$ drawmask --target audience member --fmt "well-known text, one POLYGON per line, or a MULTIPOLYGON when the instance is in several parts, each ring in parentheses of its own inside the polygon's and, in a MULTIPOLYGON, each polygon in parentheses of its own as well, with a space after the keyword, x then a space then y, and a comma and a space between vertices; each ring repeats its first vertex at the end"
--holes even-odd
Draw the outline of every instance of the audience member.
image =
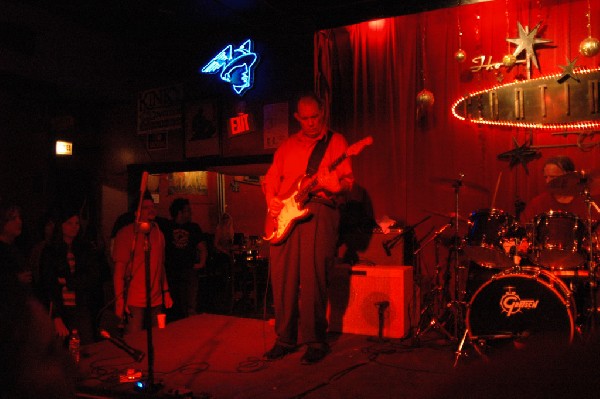
POLYGON ((2 266, 3 272, 17 279, 21 286, 30 291, 32 282, 32 273, 28 266, 25 258, 15 243, 15 240, 21 235, 22 227, 21 210, 17 205, 4 202, 0 206, 0 263, 2 266))
POLYGON ((97 302, 99 293, 99 272, 96 254, 89 242, 81 237, 79 209, 63 209, 58 219, 51 242, 42 251, 40 263, 40 273, 44 296, 58 336, 62 338, 67 338, 73 329, 77 329, 80 335, 82 344, 93 342, 96 334, 94 323, 94 306, 97 302))
POLYGON ((34 290, 39 299, 44 299, 43 288, 41 285, 41 277, 40 270, 41 256, 43 251, 51 242, 56 224, 57 220, 57 216, 52 212, 47 212, 42 218, 40 227, 41 239, 35 244, 33 246, 30 252, 28 261, 32 272, 34 290))
POLYGON ((0 321, 0 374, 1 398, 28 399, 32 398, 61 399, 75 398, 75 384, 76 368, 66 350, 56 338, 52 322, 42 304, 25 290, 23 290, 14 273, 7 273, 5 260, 3 257, 0 261, 0 321))
POLYGON ((174 300, 174 305, 169 315, 171 320, 175 320, 197 314, 198 282, 198 271, 206 267, 207 253, 207 247, 203 232, 197 223, 192 222, 192 212, 189 200, 184 198, 175 198, 171 204, 169 209, 172 221, 162 229, 165 236, 166 248, 165 268, 172 296, 174 300))
POLYGON ((155 205, 149 192, 145 192, 141 204, 139 218, 139 223, 131 223, 119 229, 114 240, 113 256, 114 266, 115 314, 126 322, 125 333, 137 332, 156 324, 156 315, 162 312, 164 307, 171 308, 173 304, 164 268, 165 250, 165 243, 163 234, 155 223, 156 214, 155 205), (149 248, 150 292, 146 291, 146 254, 145 247, 149 248), (147 308, 147 295, 149 295, 151 308, 148 315, 149 319, 145 316, 147 308), (149 245, 145 246, 146 238, 149 245))

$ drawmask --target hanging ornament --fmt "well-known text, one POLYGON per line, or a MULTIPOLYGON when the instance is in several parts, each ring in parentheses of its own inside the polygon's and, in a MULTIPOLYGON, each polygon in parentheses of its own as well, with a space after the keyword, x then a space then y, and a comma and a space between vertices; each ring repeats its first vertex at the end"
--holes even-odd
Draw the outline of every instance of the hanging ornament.
POLYGON ((433 93, 425 88, 427 84, 427 70, 426 47, 426 31, 425 26, 427 25, 424 23, 421 30, 421 55, 422 59, 421 66, 421 77, 423 89, 416 95, 416 115, 417 119, 422 125, 422 127, 427 127, 430 114, 429 111, 433 105, 434 101, 433 93))
POLYGON ((423 89, 418 93, 417 98, 417 103, 419 106, 430 107, 434 104, 434 96, 432 92, 426 89, 423 89))
POLYGON ((458 45, 459 49, 455 52, 454 56, 455 60, 459 62, 460 63, 464 62, 466 58, 466 52, 461 48, 462 46, 462 41, 461 43, 462 35, 462 31, 460 21, 460 17, 458 11, 457 12, 457 17, 458 39, 458 45))
POLYGON ((526 52, 527 78, 531 78, 531 63, 533 60, 533 64, 539 71, 539 67, 535 51, 534 46, 538 44, 542 44, 551 42, 551 40, 545 39, 540 39, 536 38, 541 22, 538 23, 530 33, 529 26, 523 27, 520 22, 517 22, 518 26, 518 30, 519 38, 507 38, 506 40, 510 43, 517 45, 517 47, 513 53, 515 57, 524 51, 526 52))
POLYGON ((584 56, 588 57, 592 57, 596 55, 600 52, 600 41, 596 38, 592 37, 591 32, 591 12, 590 1, 588 0, 587 4, 588 10, 586 15, 587 19, 587 23, 588 37, 581 42, 579 48, 580 53, 584 56))
POLYGON ((584 56, 588 57, 592 57, 596 55, 600 52, 600 41, 597 39, 592 37, 588 37, 581 42, 579 48, 580 53, 584 56))
POLYGON ((515 65, 516 63, 516 57, 512 54, 506 54, 508 55, 504 55, 502 59, 502 63, 505 67, 509 68, 515 65))
POLYGON ((434 96, 432 92, 426 89, 422 89, 417 95, 417 120, 420 120, 428 115, 428 111, 430 110, 434 103, 434 96))

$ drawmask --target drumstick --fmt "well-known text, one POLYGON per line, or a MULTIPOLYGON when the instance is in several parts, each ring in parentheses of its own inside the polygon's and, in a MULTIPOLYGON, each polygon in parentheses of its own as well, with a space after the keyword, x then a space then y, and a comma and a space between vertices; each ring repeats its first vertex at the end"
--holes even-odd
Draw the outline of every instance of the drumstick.
POLYGON ((489 209, 495 209, 495 202, 499 187, 500 181, 501 181, 502 171, 500 171, 497 181, 496 185, 492 199, 491 208, 489 209))

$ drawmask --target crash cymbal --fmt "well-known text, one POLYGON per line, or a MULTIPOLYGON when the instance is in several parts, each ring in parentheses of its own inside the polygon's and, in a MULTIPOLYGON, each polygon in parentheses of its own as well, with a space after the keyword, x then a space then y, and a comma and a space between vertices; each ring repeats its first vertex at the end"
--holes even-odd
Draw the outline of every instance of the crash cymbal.
POLYGON ((430 183, 431 182, 438 185, 444 186, 448 188, 464 187, 480 192, 485 193, 489 193, 488 189, 478 184, 459 179, 443 178, 439 177, 435 177, 430 179, 430 183))
MULTIPOLYGON (((429 210, 422 210, 433 215, 434 215, 450 219, 451 220, 455 220, 456 218, 456 212, 448 212, 448 213, 429 210)), ((458 217, 459 223, 463 222, 468 223, 469 219, 459 214, 458 217)))
POLYGON ((600 172, 596 171, 587 172, 583 171, 575 171, 573 172, 569 172, 555 178, 547 183, 546 187, 549 192, 559 195, 572 196, 578 195, 582 193, 587 189, 591 195, 600 195, 600 172))

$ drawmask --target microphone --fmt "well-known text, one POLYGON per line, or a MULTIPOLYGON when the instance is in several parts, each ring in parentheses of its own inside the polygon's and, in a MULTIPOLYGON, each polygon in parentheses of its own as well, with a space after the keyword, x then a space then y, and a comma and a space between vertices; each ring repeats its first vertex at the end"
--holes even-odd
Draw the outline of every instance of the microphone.
POLYGON ((124 351, 130 356, 137 362, 141 362, 145 355, 145 353, 129 346, 126 342, 119 338, 113 338, 108 331, 104 330, 100 330, 100 335, 104 338, 108 340, 113 344, 119 348, 124 351))
POLYGON ((388 246, 388 242, 386 241, 387 242, 383 242, 382 245, 385 252, 388 257, 392 255, 390 248, 388 246))

